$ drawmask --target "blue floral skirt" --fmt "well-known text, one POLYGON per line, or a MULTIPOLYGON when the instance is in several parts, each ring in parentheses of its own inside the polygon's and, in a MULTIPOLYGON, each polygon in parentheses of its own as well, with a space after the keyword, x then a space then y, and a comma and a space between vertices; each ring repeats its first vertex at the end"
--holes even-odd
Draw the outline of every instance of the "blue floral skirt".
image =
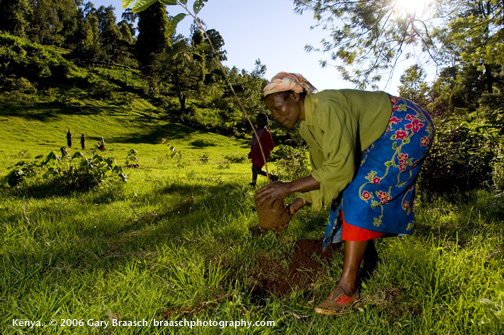
POLYGON ((404 98, 390 97, 393 107, 391 118, 384 134, 379 138, 362 153, 362 160, 355 177, 342 193, 339 201, 331 210, 323 242, 324 247, 332 243, 342 242, 342 228, 341 211, 343 211, 346 223, 360 228, 383 233, 387 236, 410 235, 413 231, 415 185, 422 163, 430 148, 434 137, 434 129, 432 121, 427 112, 418 105, 404 98))

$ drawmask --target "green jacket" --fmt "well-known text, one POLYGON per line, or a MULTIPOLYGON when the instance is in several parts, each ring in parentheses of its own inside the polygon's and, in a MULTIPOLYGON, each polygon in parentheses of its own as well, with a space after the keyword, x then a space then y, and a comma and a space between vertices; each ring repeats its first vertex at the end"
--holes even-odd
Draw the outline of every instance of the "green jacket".
POLYGON ((305 118, 299 125, 299 133, 308 144, 312 169, 311 176, 320 182, 320 189, 304 193, 301 197, 310 202, 316 210, 328 206, 352 180, 357 169, 360 164, 361 153, 384 133, 392 113, 392 106, 388 94, 384 92, 374 92, 354 90, 326 90, 319 93, 306 96, 304 100, 305 118))

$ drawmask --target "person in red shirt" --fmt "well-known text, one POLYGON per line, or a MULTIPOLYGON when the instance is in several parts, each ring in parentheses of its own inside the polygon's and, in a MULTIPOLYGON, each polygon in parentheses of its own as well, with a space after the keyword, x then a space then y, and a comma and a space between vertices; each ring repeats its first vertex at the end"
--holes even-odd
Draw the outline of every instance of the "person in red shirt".
MULTIPOLYGON (((266 126, 268 124, 268 120, 267 116, 263 113, 259 113, 256 118, 256 130, 257 134, 260 139, 260 143, 264 152, 265 159, 268 160, 270 154, 274 147, 274 144, 272 136, 266 126)), ((260 147, 257 138, 253 132, 250 152, 248 155, 252 162, 252 181, 249 185, 256 187, 257 176, 260 175, 266 176, 266 172, 262 170, 263 165, 264 167, 265 162, 261 153, 260 147)), ((278 181, 278 176, 269 173, 271 181, 278 181)))

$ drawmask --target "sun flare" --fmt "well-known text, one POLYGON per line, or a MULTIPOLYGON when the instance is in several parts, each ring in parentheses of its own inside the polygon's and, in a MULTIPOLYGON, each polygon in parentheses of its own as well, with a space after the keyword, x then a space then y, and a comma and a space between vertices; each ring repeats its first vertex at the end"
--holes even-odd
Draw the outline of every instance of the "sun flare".
POLYGON ((428 8, 432 1, 433 0, 396 0, 395 3, 395 9, 399 12, 410 14, 420 14, 428 8))

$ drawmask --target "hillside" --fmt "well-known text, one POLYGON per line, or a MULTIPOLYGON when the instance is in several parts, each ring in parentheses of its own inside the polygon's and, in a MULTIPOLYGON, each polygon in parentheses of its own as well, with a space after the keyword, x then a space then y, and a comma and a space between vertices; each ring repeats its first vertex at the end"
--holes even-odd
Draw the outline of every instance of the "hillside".
POLYGON ((89 155, 103 135, 106 142, 105 156, 111 156, 122 163, 131 149, 137 150, 142 168, 161 169, 170 164, 168 144, 162 144, 163 138, 181 154, 183 161, 189 164, 197 160, 202 151, 208 155, 209 165, 224 161, 226 155, 240 155, 245 159, 248 152, 248 142, 205 131, 197 130, 175 123, 167 122, 167 116, 160 113, 146 101, 138 99, 129 106, 108 106, 103 103, 97 106, 83 108, 78 111, 69 111, 64 108, 44 107, 28 104, 3 107, 10 110, 17 109, 22 111, 15 113, 1 113, 0 137, 3 144, 0 150, 0 163, 2 167, 1 176, 5 175, 8 167, 20 160, 28 160, 39 155, 45 155, 52 151, 59 155, 61 146, 66 146, 66 132, 70 129, 73 136, 73 145, 70 153, 80 150, 80 135, 84 134, 86 138, 86 148, 83 152, 89 155), (197 153, 191 152, 194 148, 198 148, 197 153))

